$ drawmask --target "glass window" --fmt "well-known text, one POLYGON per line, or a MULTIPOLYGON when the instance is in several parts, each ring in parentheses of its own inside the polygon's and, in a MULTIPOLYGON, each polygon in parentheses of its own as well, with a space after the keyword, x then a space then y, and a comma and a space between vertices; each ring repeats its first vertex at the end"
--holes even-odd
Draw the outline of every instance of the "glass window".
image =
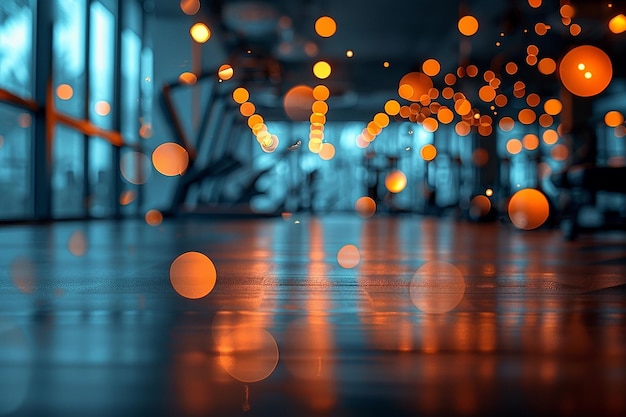
POLYGON ((139 79, 140 77, 141 53, 141 41, 138 35, 130 29, 125 29, 122 34, 122 60, 121 64, 122 82, 122 88, 123 94, 120 95, 122 108, 121 117, 122 134, 125 140, 130 143, 136 143, 138 134, 140 113, 139 115, 140 89, 139 79))
POLYGON ((55 105, 58 111, 80 118, 84 118, 85 82, 85 55, 86 5, 85 0, 57 0, 56 7, 57 18, 54 25, 53 44, 53 83, 55 90, 55 105))
POLYGON ((31 70, 32 66, 33 20, 33 8, 30 0, 1 0, 0 5, 0 87, 24 98, 32 98, 32 77, 31 70))
POLYGON ((113 102, 113 92, 115 21, 114 14, 100 2, 93 2, 90 11, 91 16, 90 37, 90 55, 89 64, 90 78, 89 117, 91 121, 104 128, 112 128, 111 109, 113 102))
POLYGON ((112 146, 106 141, 100 138, 90 138, 89 153, 89 183, 90 187, 89 204, 90 214, 96 217, 104 217, 111 214, 111 207, 113 199, 112 192, 112 182, 113 178, 112 165, 112 146))
POLYGON ((85 216, 84 190, 84 143, 85 139, 82 133, 61 125, 57 125, 54 136, 52 169, 53 215, 56 218, 85 216))
POLYGON ((0 103, 0 219, 18 219, 27 218, 32 216, 31 166, 31 158, 32 116, 28 112, 0 103))

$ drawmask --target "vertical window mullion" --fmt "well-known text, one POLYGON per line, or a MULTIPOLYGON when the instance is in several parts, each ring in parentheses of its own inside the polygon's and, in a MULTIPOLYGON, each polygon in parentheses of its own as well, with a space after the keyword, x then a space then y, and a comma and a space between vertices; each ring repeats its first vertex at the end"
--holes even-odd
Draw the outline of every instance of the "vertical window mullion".
POLYGON ((34 99, 44 110, 35 113, 34 133, 32 151, 32 180, 34 215, 36 220, 48 220, 52 218, 51 168, 52 142, 53 138, 52 119, 48 114, 51 110, 48 98, 52 93, 51 88, 53 37, 53 1, 39 0, 36 6, 36 13, 34 29, 34 38, 35 58, 33 63, 34 83, 34 99))
MULTIPOLYGON (((122 35, 124 16, 124 7, 123 0, 117 0, 115 14, 116 12, 114 36, 113 83, 113 93, 111 106, 112 110, 112 129, 119 132, 122 132, 121 119, 121 101, 120 97, 121 91, 121 67, 122 45, 122 35)), ((121 217, 121 209, 119 201, 123 186, 121 174, 119 169, 121 154, 121 148, 115 145, 111 154, 112 191, 110 195, 109 203, 112 208, 112 213, 113 217, 117 218, 121 217)))
MULTIPOLYGON (((83 136, 84 149, 83 158, 83 196, 84 208, 83 212, 85 217, 89 217, 89 207, 88 202, 90 198, 91 190, 89 172, 90 148, 90 138, 86 133, 83 136)), ((91 80, 91 70, 90 63, 91 43, 89 38, 85 43, 84 52, 85 84, 83 114, 84 120, 90 120, 90 102, 91 96, 90 92, 91 80)), ((85 23, 85 33, 87 37, 91 36, 91 10, 92 0, 86 0, 85 15, 84 14, 85 23)))

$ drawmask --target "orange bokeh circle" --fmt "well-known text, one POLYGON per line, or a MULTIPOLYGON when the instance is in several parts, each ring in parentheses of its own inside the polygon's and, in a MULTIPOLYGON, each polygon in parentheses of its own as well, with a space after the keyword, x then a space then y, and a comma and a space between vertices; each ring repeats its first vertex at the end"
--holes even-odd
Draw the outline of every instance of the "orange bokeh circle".
POLYGON ((528 188, 529 189, 523 189, 515 193, 511 198, 508 205, 508 213, 511 220, 515 227, 525 230, 530 230, 535 229, 544 224, 548 217, 549 213, 549 204, 547 199, 544 194, 537 190, 528 188))
POLYGON ((604 91, 610 83, 612 79, 613 72, 611 60, 605 52, 598 48, 590 45, 585 45, 572 48, 562 59, 559 66, 559 74, 561 81, 565 88, 575 95, 583 97, 588 97, 596 95, 604 91))
POLYGON ((215 285, 217 275, 215 267, 212 261, 204 254, 197 252, 186 252, 177 257, 172 263, 170 267, 170 281, 172 286, 177 293, 185 298, 196 299, 204 297, 211 292, 215 285))

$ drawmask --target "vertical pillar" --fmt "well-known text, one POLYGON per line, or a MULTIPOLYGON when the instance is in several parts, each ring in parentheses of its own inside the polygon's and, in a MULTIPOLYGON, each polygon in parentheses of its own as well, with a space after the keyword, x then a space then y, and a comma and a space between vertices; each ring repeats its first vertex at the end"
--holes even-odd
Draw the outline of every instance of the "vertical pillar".
MULTIPOLYGON (((85 83, 85 90, 83 96, 83 116, 84 120, 90 120, 91 79, 91 68, 90 64, 91 44, 91 0, 86 0, 85 9, 85 13, 83 17, 85 20, 85 43, 83 53, 84 53, 85 83)), ((89 216, 89 202, 91 194, 91 189, 89 173, 90 147, 90 138, 88 134, 83 134, 83 184, 83 214, 85 217, 89 216)))
POLYGON ((39 220, 48 220, 52 218, 52 204, 51 179, 53 127, 52 111, 51 106, 53 102, 50 98, 52 94, 52 58, 53 36, 53 1, 38 1, 36 8, 34 31, 34 62, 33 66, 34 82, 34 99, 45 110, 35 113, 32 153, 33 169, 32 184, 34 207, 34 219, 39 220))
MULTIPOLYGON (((116 5, 116 9, 114 49, 114 61, 113 65, 114 71, 113 77, 112 128, 114 131, 121 132, 121 83, 122 73, 121 69, 122 57, 122 33, 125 9, 123 0, 117 0, 116 5)), ((112 206, 112 216, 115 218, 121 218, 121 207, 119 203, 119 198, 123 188, 123 184, 120 169, 121 147, 113 146, 111 165, 113 178, 111 202, 112 206)))
MULTIPOLYGON (((137 81, 139 83, 140 105, 140 116, 144 123, 152 123, 152 96, 147 98, 144 78, 146 68, 144 55, 148 49, 152 47, 151 40, 150 20, 148 18, 149 10, 146 3, 142 2, 140 5, 141 15, 141 48, 140 71, 140 75, 137 81)), ((136 215, 140 215, 145 200, 144 185, 138 187, 137 194, 136 215)), ((140 137, 137 144, 139 152, 144 152, 143 137, 140 137)))

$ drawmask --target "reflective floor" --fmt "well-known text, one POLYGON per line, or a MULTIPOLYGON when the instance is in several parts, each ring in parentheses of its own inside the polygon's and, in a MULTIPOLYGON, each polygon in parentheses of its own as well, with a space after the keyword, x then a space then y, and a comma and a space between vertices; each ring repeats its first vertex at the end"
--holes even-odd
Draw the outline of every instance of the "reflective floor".
POLYGON ((575 242, 565 242, 557 230, 517 231, 504 223, 474 224, 450 220, 406 216, 363 219, 346 215, 315 217, 295 215, 288 219, 177 219, 153 227, 136 220, 8 226, 0 227, 0 415, 33 416, 477 416, 625 416, 626 408, 626 235, 622 232, 588 233, 575 242), (179 255, 193 250, 212 259, 217 275, 215 287, 203 298, 189 299, 177 294, 170 280, 170 266, 179 255))

